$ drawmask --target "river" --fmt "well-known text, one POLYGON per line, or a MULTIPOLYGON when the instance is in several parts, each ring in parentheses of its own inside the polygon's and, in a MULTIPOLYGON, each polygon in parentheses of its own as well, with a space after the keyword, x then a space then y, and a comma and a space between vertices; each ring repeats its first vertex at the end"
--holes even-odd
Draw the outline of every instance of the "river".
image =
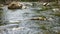
POLYGON ((60 17, 52 15, 50 15, 56 13, 56 11, 52 11, 52 9, 43 11, 40 11, 41 7, 41 5, 35 4, 33 5, 35 6, 29 6, 29 4, 27 9, 19 9, 11 10, 6 7, 8 6, 4 6, 3 9, 4 10, 0 10, 1 14, 1 19, 0 17, 1 21, 0 23, 5 25, 0 26, 0 34, 57 34, 58 32, 59 30, 60 32, 60 28, 58 31, 58 29, 60 26, 60 17), (49 20, 41 20, 43 21, 39 20, 30 20, 30 18, 39 17, 40 17, 43 16, 47 18, 49 20), (56 28, 56 29, 55 30, 55 28, 56 28))

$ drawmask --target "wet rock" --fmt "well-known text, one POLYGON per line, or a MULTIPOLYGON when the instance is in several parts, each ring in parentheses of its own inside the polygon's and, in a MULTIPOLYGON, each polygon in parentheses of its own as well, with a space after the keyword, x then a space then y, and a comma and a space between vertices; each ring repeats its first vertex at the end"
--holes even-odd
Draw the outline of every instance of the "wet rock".
POLYGON ((12 2, 8 5, 8 9, 24 9, 29 8, 23 4, 24 3, 16 2, 12 2))
POLYGON ((19 3, 21 2, 12 2, 8 5, 8 9, 21 9, 23 5, 21 4, 19 3))
POLYGON ((43 3, 43 6, 49 6, 51 4, 47 3, 43 3))
POLYGON ((29 20, 48 20, 46 18, 40 17, 35 17, 33 18, 29 20))

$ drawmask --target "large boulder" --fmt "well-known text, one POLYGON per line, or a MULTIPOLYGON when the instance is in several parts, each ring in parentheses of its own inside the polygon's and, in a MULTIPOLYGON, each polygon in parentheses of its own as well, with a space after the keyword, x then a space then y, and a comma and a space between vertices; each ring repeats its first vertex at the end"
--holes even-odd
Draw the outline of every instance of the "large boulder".
POLYGON ((21 9, 23 5, 21 4, 19 3, 21 2, 12 2, 8 5, 8 9, 21 9))

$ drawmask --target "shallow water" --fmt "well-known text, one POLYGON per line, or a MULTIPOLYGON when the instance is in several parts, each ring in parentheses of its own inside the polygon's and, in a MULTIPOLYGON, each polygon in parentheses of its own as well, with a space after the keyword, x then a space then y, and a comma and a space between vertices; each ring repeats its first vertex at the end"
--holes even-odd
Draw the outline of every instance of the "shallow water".
POLYGON ((4 6, 2 11, 0 10, 2 12, 1 19, 2 20, 1 23, 5 25, 0 26, 0 32, 1 30, 0 34, 47 34, 45 33, 52 34, 57 34, 53 32, 55 31, 50 30, 52 29, 50 28, 59 27, 60 25, 60 17, 52 15, 50 15, 56 12, 51 10, 52 9, 44 11, 40 11, 41 6, 40 8, 40 6, 36 4, 37 5, 31 6, 27 6, 30 8, 24 9, 19 9, 11 10, 6 7, 8 6, 4 6), (42 20, 44 21, 38 20, 29 20, 30 18, 35 17, 41 17, 39 16, 44 16, 49 20, 42 20), (35 8, 35 6, 36 6, 36 7, 35 8), (50 18, 51 18, 51 19, 50 20, 50 18), (12 25, 11 26, 11 24, 12 24, 12 25))

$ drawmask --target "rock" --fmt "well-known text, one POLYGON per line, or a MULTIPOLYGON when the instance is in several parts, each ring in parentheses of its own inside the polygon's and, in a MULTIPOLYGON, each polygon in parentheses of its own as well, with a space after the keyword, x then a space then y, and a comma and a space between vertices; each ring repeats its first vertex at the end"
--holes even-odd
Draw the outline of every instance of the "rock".
POLYGON ((43 6, 49 6, 51 4, 47 3, 43 3, 43 6))
POLYGON ((36 17, 34 18, 30 19, 32 20, 48 20, 46 18, 40 17, 36 17))
POLYGON ((8 9, 21 9, 23 5, 21 4, 19 3, 21 2, 12 2, 8 5, 8 9))
POLYGON ((47 5, 45 4, 47 3, 43 3, 43 6, 47 5))

